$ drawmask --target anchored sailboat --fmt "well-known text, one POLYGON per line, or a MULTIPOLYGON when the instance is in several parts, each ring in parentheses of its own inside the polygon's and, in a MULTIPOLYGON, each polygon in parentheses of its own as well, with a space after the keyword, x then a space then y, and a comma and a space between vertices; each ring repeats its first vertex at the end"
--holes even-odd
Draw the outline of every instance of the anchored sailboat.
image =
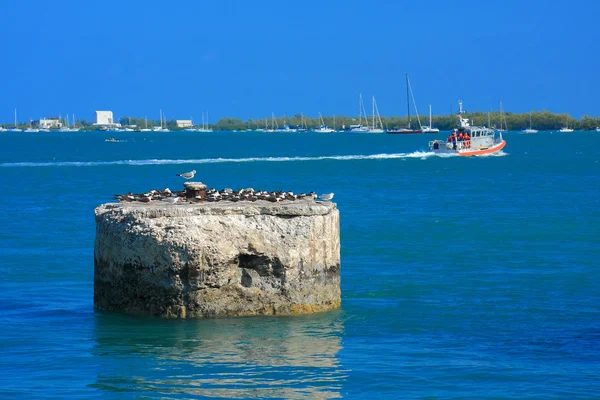
POLYGON ((530 114, 530 123, 529 128, 526 128, 522 130, 522 132, 527 134, 532 133, 538 133, 538 130, 532 128, 532 120, 531 111, 530 114))
POLYGON ((16 132, 22 132, 22 129, 18 128, 17 117, 17 110, 15 107, 14 112, 14 128, 7 129, 9 130, 7 131, 16 132))
POLYGON ((380 116, 376 102, 374 95, 372 98, 372 126, 368 128, 370 133, 384 133, 384 131, 380 116), (379 122, 379 128, 377 127, 376 122, 377 121, 379 122), (377 115, 377 120, 375 118, 375 112, 377 115))
POLYGON ((574 129, 568 127, 568 122, 569 118, 567 115, 566 120, 566 126, 560 129, 559 132, 565 133, 569 133, 574 132, 574 129))
POLYGON ((432 112, 431 105, 429 105, 429 126, 426 126, 422 128, 423 133, 439 133, 439 129, 437 128, 433 128, 432 125, 432 112))
POLYGON ((334 129, 330 128, 326 125, 325 124, 322 116, 320 112, 319 111, 320 127, 314 130, 314 132, 321 133, 331 133, 335 131, 334 129))
POLYGON ((349 130, 351 132, 369 132, 369 127, 367 126, 368 122, 367 116, 362 97, 362 95, 360 92, 359 97, 359 124, 355 125, 350 125, 349 130), (364 112, 365 124, 366 125, 362 125, 362 118, 364 112))
POLYGON ((415 134, 422 133, 421 125, 413 94, 412 96, 412 91, 408 77, 407 73, 406 75, 407 97, 407 106, 408 126, 407 128, 393 129, 388 129, 387 132, 389 134, 415 134), (419 124, 419 129, 412 129, 411 125, 410 106, 410 102, 409 91, 412 98, 415 109, 415 113, 417 117, 419 124))

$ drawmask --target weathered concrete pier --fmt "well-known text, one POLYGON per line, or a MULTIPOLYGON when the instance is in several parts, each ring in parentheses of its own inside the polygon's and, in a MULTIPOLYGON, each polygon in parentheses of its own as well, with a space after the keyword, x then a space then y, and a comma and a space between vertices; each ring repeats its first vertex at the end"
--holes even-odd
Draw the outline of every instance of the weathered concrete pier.
POLYGON ((320 203, 306 197, 293 201, 271 201, 262 200, 205 202, 203 192, 191 203, 181 200, 172 205, 162 201, 127 201, 100 205, 95 211, 97 227, 95 249, 94 302, 96 309, 175 318, 182 318, 311 313, 337 308, 340 304, 340 245, 339 212, 333 202, 320 203))

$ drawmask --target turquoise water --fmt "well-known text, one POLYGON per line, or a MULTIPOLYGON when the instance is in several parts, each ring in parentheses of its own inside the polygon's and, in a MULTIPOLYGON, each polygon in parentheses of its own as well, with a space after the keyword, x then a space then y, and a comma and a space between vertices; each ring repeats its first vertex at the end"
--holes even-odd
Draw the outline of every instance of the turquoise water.
POLYGON ((106 133, 0 133, 0 210, 0 398, 51 398, 370 398, 597 398, 600 391, 600 156, 597 132, 566 134, 543 132, 535 135, 505 134, 508 143, 502 155, 473 158, 432 156, 424 151, 427 141, 440 135, 279 134, 259 133, 114 133, 121 143, 105 143, 106 133), (342 309, 310 316, 171 321, 94 312, 93 303, 94 208, 121 192, 183 187, 176 173, 197 169, 197 179, 216 187, 249 187, 279 190, 333 192, 341 214, 342 266, 342 309))

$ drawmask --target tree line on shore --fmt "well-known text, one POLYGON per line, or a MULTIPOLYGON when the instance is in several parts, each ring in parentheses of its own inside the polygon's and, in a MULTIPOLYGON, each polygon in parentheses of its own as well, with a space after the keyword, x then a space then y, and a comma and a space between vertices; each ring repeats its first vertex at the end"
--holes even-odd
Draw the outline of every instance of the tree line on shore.
MULTIPOLYGON (((592 130, 600 126, 600 117, 590 117, 585 115, 580 119, 573 118, 566 114, 559 114, 543 111, 527 113, 495 112, 483 112, 477 111, 464 113, 464 117, 470 119, 471 125, 518 130, 529 127, 531 118, 531 127, 540 130, 557 130, 566 126, 578 130, 592 130)), ((209 124, 209 129, 227 131, 253 129, 272 129, 283 126, 316 128, 321 125, 320 118, 308 118, 300 114, 293 115, 295 116, 244 120, 232 117, 225 117, 220 119, 214 124, 209 124)), ((337 116, 324 116, 323 120, 326 126, 338 129, 361 123, 359 117, 337 116)), ((450 130, 457 125, 457 115, 438 115, 432 117, 432 126, 442 130, 450 130)), ((144 118, 122 117, 119 122, 124 126, 135 126, 139 128, 152 128, 160 125, 160 120, 148 120, 144 118)), ((408 126, 408 117, 387 117, 381 116, 381 122, 384 129, 398 128, 408 126)), ((422 126, 429 124, 429 115, 424 115, 411 116, 411 125, 414 129, 419 127, 419 119, 422 126)), ((72 126, 84 130, 94 130, 98 128, 92 122, 82 119, 75 122, 72 126)), ((163 121, 163 125, 171 130, 182 130, 177 125, 175 120, 163 121)), ((363 116, 361 125, 373 125, 373 117, 368 117, 366 122, 363 116)), ((20 123, 17 127, 24 128, 29 127, 29 123, 20 123)), ((1 124, 5 128, 10 128, 15 124, 1 124)), ((377 117, 374 124, 379 125, 377 117)), ((35 120, 33 126, 37 125, 35 120)))

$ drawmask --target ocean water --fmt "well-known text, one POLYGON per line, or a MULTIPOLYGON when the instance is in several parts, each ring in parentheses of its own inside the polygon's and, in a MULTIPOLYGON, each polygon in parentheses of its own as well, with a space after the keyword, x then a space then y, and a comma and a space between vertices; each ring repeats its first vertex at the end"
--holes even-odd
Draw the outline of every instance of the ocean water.
POLYGON ((439 135, 295 134, 243 133, 114 133, 120 143, 105 143, 107 133, 0 133, 0 398, 381 398, 598 398, 600 394, 600 155, 595 132, 521 134, 506 132, 507 146, 501 155, 472 158, 434 156, 426 152, 426 142, 439 135), (183 187, 176 173, 197 169, 196 179, 216 188, 250 186, 256 189, 333 192, 341 214, 342 307, 336 311, 299 317, 261 317, 176 321, 95 312, 93 306, 94 208, 119 193, 183 187))

